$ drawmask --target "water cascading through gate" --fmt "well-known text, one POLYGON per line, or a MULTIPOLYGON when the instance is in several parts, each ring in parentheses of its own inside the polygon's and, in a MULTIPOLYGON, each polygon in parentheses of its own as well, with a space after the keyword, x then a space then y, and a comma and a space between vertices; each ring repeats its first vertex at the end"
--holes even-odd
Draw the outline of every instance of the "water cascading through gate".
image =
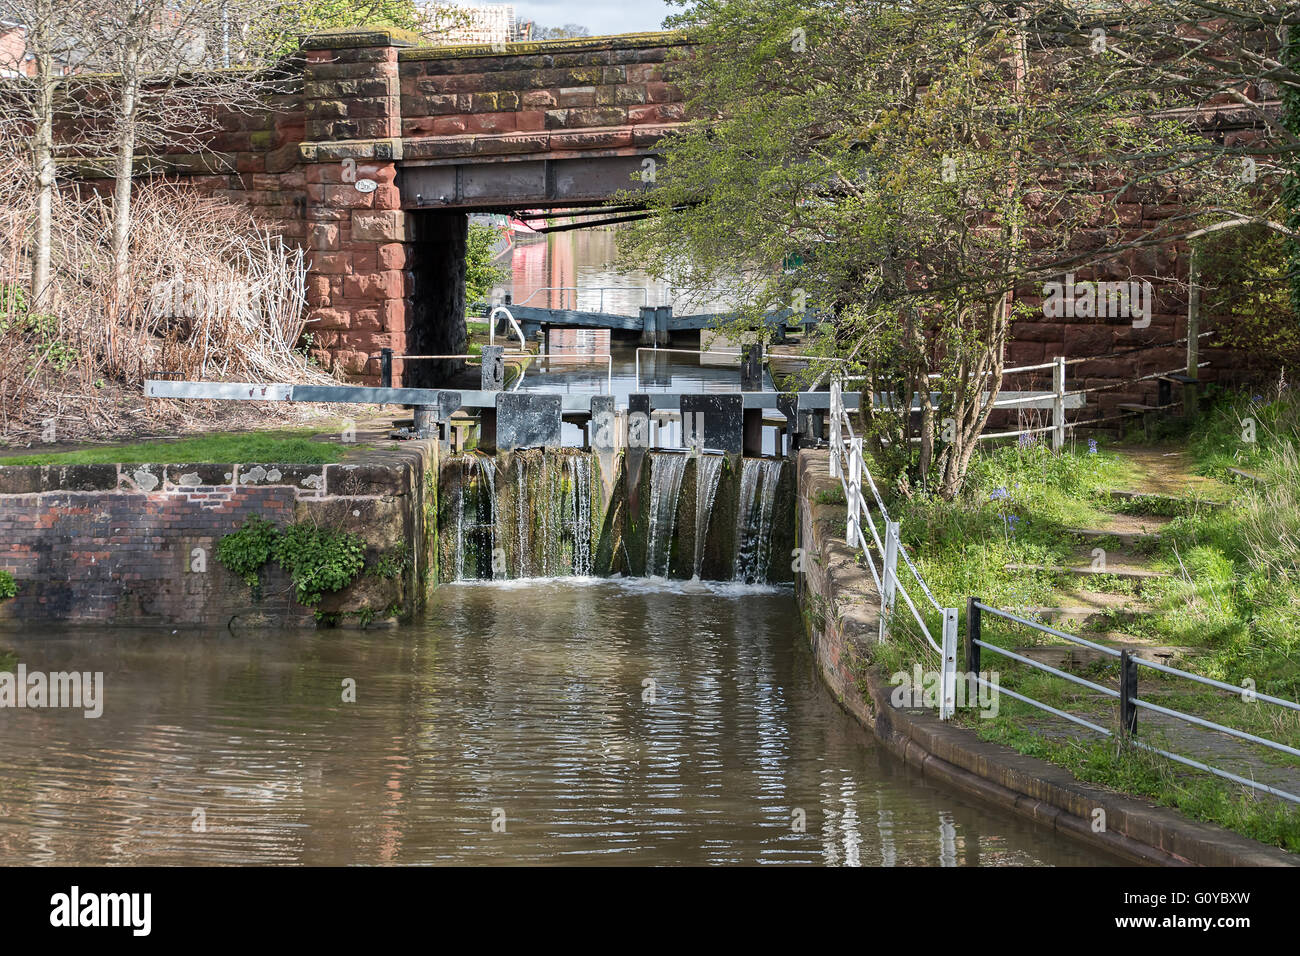
POLYGON ((651 453, 650 499, 649 527, 647 536, 646 571, 647 576, 667 577, 670 569, 672 548, 681 488, 688 458, 685 454, 669 453, 651 453))
POLYGON ((695 532, 693 566, 693 579, 699 579, 702 567, 706 539, 724 459, 721 455, 701 455, 697 458, 696 489, 695 532))
POLYGON ((744 583, 763 583, 768 580, 776 497, 783 464, 780 460, 756 459, 745 459, 742 466, 736 533, 736 546, 733 579, 744 583))

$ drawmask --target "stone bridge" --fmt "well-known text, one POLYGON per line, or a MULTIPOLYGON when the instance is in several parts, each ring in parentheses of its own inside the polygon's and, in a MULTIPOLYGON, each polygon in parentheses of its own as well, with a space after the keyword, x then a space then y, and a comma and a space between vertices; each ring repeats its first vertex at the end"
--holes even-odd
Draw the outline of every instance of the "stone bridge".
MULTIPOLYGON (((469 212, 601 205, 618 191, 649 188, 639 175, 660 138, 683 119, 683 103, 664 73, 672 48, 683 43, 675 33, 650 33, 489 46, 419 47, 417 38, 391 30, 336 31, 306 37, 292 76, 263 112, 227 114, 204 156, 160 156, 162 168, 206 190, 248 203, 308 250, 311 354, 327 366, 340 365, 351 378, 378 382, 379 364, 369 358, 386 346, 401 354, 464 353, 464 256, 469 212)), ((450 369, 441 363, 412 363, 405 385, 434 385, 450 369)))
MULTIPOLYGON (((322 364, 370 385, 381 381, 377 352, 389 347, 399 354, 459 354, 466 351, 463 270, 469 212, 597 206, 616 193, 650 188, 639 175, 661 139, 684 120, 684 103, 668 72, 687 41, 678 33, 662 32, 490 46, 420 47, 418 37, 391 30, 352 30, 309 35, 265 110, 224 115, 204 154, 152 157, 140 167, 187 179, 202 190, 246 202, 309 252, 310 354, 322 364)), ((1185 360, 1183 347, 1164 346, 1187 332, 1186 261, 1176 248, 1137 249, 1096 278, 1120 280, 1135 275, 1160 277, 1149 328, 1137 331, 1128 320, 1044 318, 1018 322, 1006 359, 1013 365, 1046 362, 1059 355, 1095 357, 1071 370, 1081 386, 1106 385, 1098 400, 1103 410, 1156 398, 1156 384, 1148 373, 1178 368, 1185 360)), ((452 363, 409 363, 396 385, 429 387, 442 385, 452 363)), ((1155 192, 1118 210, 1135 229, 1170 215, 1155 192)), ((1215 365, 1232 366, 1237 355, 1222 349, 1215 365)))

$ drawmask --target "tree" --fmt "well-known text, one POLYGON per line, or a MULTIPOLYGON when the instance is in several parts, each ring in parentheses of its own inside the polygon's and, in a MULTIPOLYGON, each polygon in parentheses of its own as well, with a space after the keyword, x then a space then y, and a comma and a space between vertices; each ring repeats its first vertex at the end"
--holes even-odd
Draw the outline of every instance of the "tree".
POLYGON ((466 303, 485 302, 489 300, 491 291, 506 275, 506 269, 495 265, 494 255, 499 233, 489 226, 471 222, 468 231, 465 259, 466 263, 465 298, 466 303))
POLYGON ((813 350, 832 360, 816 370, 861 377, 867 437, 905 474, 949 498, 957 494, 998 390, 1012 321, 1031 310, 1027 300, 1048 276, 1068 268, 1117 269, 1125 252, 1260 221, 1261 190, 1223 166, 1240 144, 1216 140, 1188 119, 1189 80, 1179 61, 1195 61, 1204 94, 1229 99, 1247 71, 1268 59, 1269 40, 1243 27, 1220 38, 1234 58, 1199 62, 1197 0, 1182 0, 1176 45, 1151 39, 1152 14, 1118 9, 1115 29, 1138 44, 1097 44, 1097 26, 1072 6, 1048 3, 995 7, 951 0, 918 0, 899 7, 861 0, 810 6, 790 0, 701 0, 671 22, 690 38, 687 68, 674 73, 693 119, 665 142, 655 190, 626 193, 621 201, 644 201, 654 214, 623 236, 628 259, 686 287, 706 288, 739 278, 748 303, 738 326, 773 308, 814 308, 831 316, 813 350), (1134 202, 1179 204, 1184 211, 1143 229, 1128 222, 1134 202), (909 424, 914 396, 921 409, 919 430, 909 424), (1136 62, 1155 72, 1157 82, 1145 83, 1136 62))
POLYGON ((569 23, 556 27, 547 27, 534 24, 532 38, 536 40, 550 40, 585 37, 590 35, 590 31, 587 27, 573 23, 569 23))
POLYGON ((64 95, 63 76, 80 68, 93 53, 85 44, 84 25, 89 12, 82 0, 4 0, 0 5, 0 20, 19 25, 6 55, 0 52, 0 73, 11 72, 17 75, 7 84, 6 95, 0 106, 0 129, 15 142, 27 142, 36 210, 31 243, 30 308, 37 309, 48 304, 52 280, 52 213, 56 183, 55 150, 55 113, 77 109, 64 95))

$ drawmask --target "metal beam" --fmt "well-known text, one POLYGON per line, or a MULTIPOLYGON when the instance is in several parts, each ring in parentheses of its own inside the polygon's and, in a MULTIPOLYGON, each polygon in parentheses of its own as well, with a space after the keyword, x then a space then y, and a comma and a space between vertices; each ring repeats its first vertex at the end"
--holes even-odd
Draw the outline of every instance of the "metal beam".
POLYGON ((404 162, 399 180, 402 205, 409 210, 429 209, 498 210, 505 211, 521 207, 536 208, 552 205, 599 204, 621 192, 650 188, 652 184, 638 181, 643 161, 657 155, 647 151, 631 155, 561 158, 544 158, 486 162, 467 159, 447 164, 417 165, 404 162))
MULTIPOLYGON (((147 380, 144 385, 145 396, 158 398, 370 404, 419 405, 433 406, 442 403, 441 413, 449 414, 456 409, 449 407, 450 396, 458 396, 460 409, 496 408, 499 391, 398 388, 272 384, 243 384, 153 380, 147 380)), ((707 393, 741 395, 746 409, 777 409, 780 393, 763 391, 707 393)), ((562 414, 589 414, 592 394, 585 392, 564 392, 560 393, 562 414)), ((657 392, 648 394, 651 411, 680 411, 682 395, 694 395, 700 393, 657 392)), ((830 392, 799 392, 799 407, 808 410, 829 409, 830 392)), ((857 410, 860 393, 844 392, 843 397, 846 410, 857 410)), ((556 394, 540 391, 527 394, 556 394)))

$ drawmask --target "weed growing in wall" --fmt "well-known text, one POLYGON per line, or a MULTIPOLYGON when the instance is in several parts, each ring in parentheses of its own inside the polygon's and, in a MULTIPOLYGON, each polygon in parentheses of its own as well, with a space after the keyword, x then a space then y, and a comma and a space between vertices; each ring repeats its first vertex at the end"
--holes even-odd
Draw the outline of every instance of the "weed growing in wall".
POLYGON ((18 591, 18 586, 11 573, 0 569, 0 600, 7 599, 15 597, 18 591))
MULTIPOLYGON (((272 559, 290 576, 295 588, 295 598, 306 607, 317 607, 325 593, 336 592, 348 586, 359 576, 364 566, 364 543, 360 536, 350 532, 319 527, 309 523, 298 523, 279 529, 272 523, 257 516, 250 516, 239 529, 223 537, 218 545, 217 556, 222 565, 255 588, 259 585, 261 568, 272 559)), ((381 557, 378 567, 381 574, 394 568, 399 575, 404 562, 399 558, 381 557)))

